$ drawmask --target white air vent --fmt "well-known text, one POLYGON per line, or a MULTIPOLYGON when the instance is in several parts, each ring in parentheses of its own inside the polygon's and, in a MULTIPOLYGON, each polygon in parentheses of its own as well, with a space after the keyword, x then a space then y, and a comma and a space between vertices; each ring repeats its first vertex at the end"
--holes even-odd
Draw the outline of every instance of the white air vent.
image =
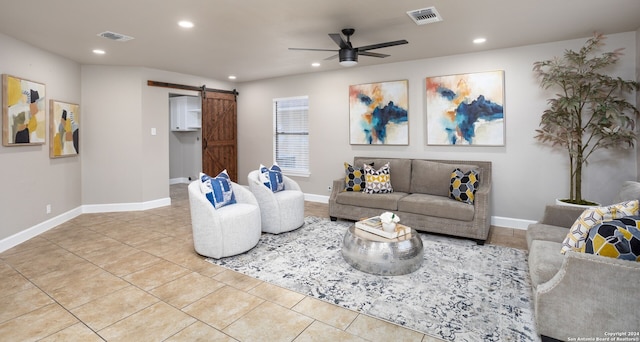
POLYGON ((422 25, 432 23, 439 22, 443 20, 439 13, 437 11, 435 7, 428 7, 430 8, 425 8, 417 10, 410 11, 406 12, 417 25, 422 25))
POLYGON ((109 39, 121 42, 125 42, 134 39, 133 37, 128 36, 121 34, 109 31, 104 31, 106 32, 99 33, 98 36, 109 39))

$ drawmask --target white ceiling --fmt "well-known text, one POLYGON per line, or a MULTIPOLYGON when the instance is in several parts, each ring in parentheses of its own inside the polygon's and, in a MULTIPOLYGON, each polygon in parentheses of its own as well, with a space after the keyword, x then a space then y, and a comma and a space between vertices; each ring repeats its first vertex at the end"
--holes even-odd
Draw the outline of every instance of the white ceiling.
POLYGON ((222 80, 233 73, 239 82, 342 68, 336 60, 324 61, 334 53, 313 51, 290 51, 288 47, 334 49, 337 45, 327 36, 349 26, 356 29, 352 42, 355 47, 402 39, 408 40, 409 44, 371 51, 392 55, 384 59, 360 56, 359 66, 403 61, 588 37, 596 31, 608 34, 638 30, 640 26, 640 0, 394 0, 324 0, 316 1, 294 0, 73 0, 0 0, 0 32, 83 64, 142 66, 222 80), (418 27, 405 12, 434 6, 445 21, 418 27), (134 37, 130 42, 117 42, 96 36, 103 31, 111 31, 134 37), (178 27, 177 22, 184 19, 192 20, 196 25, 191 30, 178 27), (485 36, 487 43, 474 46, 472 39, 485 36), (107 53, 99 57, 91 52, 98 47, 107 53), (311 68, 311 62, 322 62, 320 68, 311 68))

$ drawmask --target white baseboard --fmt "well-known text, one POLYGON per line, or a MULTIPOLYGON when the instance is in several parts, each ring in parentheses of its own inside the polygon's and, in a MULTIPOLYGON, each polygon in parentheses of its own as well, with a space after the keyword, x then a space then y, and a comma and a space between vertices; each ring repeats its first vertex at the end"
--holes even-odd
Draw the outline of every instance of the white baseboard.
MULTIPOLYGON (((171 200, 169 197, 150 201, 137 203, 123 203, 107 204, 83 205, 19 232, 0 241, 0 253, 41 234, 82 214, 87 213, 119 212, 126 211, 142 211, 171 205, 171 200)), ((535 221, 504 217, 492 216, 491 221, 491 225, 502 227, 526 230, 529 224, 535 223, 535 221)), ((305 200, 311 202, 328 203, 329 196, 312 194, 305 194, 305 200)))
POLYGON ((305 201, 315 202, 324 203, 328 203, 329 197, 329 196, 318 195, 314 194, 309 194, 305 193, 304 195, 305 201))
POLYGON ((8 237, 0 240, 0 253, 43 233, 82 214, 87 213, 119 212, 122 211, 139 211, 152 209, 171 205, 171 198, 161 199, 138 203, 105 204, 91 205, 83 205, 59 215, 53 218, 35 225, 8 237))
POLYGON ((491 221, 491 225, 495 226, 502 227, 517 229, 526 230, 529 225, 536 222, 536 221, 512 218, 502 217, 496 216, 492 216, 491 221))
POLYGON ((41 234, 82 214, 82 208, 78 207, 45 221, 17 233, 4 239, 0 240, 0 253, 41 234))
POLYGON ((152 209, 160 207, 167 206, 171 205, 171 198, 164 198, 145 202, 135 203, 121 203, 107 204, 85 205, 82 206, 82 213, 96 213, 111 212, 134 211, 139 211, 152 209))
POLYGON ((169 184, 171 185, 178 184, 188 184, 192 181, 187 177, 180 177, 178 178, 172 178, 169 180, 169 184))

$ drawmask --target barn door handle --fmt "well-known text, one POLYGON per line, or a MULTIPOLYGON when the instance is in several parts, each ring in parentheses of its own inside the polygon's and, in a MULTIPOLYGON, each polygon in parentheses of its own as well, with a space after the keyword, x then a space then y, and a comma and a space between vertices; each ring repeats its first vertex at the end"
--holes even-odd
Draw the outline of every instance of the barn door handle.
POLYGON ((203 149, 206 149, 208 144, 207 143, 207 139, 203 139, 203 149))

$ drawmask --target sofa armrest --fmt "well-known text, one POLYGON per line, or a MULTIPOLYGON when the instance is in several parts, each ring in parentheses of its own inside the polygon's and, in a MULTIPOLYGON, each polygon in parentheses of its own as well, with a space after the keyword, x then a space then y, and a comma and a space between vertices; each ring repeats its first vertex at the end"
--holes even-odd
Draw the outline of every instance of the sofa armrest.
POLYGON ((334 179, 332 183, 332 188, 329 201, 335 201, 337 194, 345 190, 345 181, 344 177, 342 178, 334 179))
POLYGON ((578 217, 584 212, 585 208, 571 206, 557 205, 546 205, 544 215, 540 223, 556 226, 565 227, 570 228, 578 217))
POLYGON ((605 332, 622 331, 636 331, 638 326, 636 309, 640 306, 640 298, 637 294, 637 285, 640 281, 640 262, 616 259, 595 255, 568 251, 559 272, 547 282, 539 285, 535 291, 535 306, 537 330, 539 334, 566 341, 570 337, 582 336, 603 337, 605 332))
POLYGON ((480 186, 476 192, 474 198, 474 208, 475 214, 474 221, 476 221, 475 225, 480 229, 478 236, 479 240, 485 240, 488 236, 491 224, 490 219, 491 214, 490 205, 491 186, 490 182, 486 182, 480 186))

